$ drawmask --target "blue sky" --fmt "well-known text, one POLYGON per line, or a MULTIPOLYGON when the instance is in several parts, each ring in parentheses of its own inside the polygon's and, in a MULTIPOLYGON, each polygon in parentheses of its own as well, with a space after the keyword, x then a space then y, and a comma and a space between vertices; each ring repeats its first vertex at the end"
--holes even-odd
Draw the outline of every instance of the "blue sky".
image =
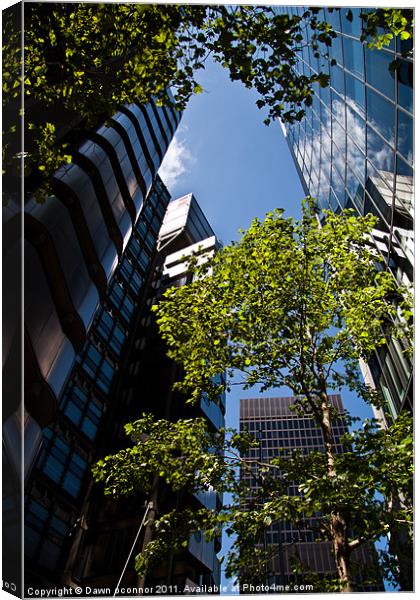
MULTIPOLYGON (((230 81, 227 71, 210 61, 199 79, 205 92, 192 98, 184 114, 179 128, 159 173, 174 199, 190 192, 194 194, 219 239, 225 244, 240 237, 238 230, 247 228, 256 216, 263 220, 265 214, 275 208, 284 208, 286 216, 300 217, 300 206, 304 193, 292 158, 279 123, 275 122, 268 127, 263 124, 264 113, 255 106, 257 95, 253 90, 248 90, 240 83, 230 81)), ((238 428, 239 416, 239 399, 258 396, 258 389, 241 392, 240 386, 235 386, 227 398, 226 426, 238 428)), ((372 417, 372 409, 348 391, 343 394, 344 405, 351 413, 364 419, 372 417)), ((292 395, 287 388, 265 392, 265 396, 292 395)), ((228 549, 230 542, 225 537, 221 554, 228 549)), ((222 586, 230 584, 222 575, 222 586)))
POLYGON ((268 127, 263 124, 264 113, 255 106, 257 94, 237 82, 230 82, 227 71, 218 65, 211 62, 200 77, 204 92, 191 100, 182 118, 175 142, 166 159, 161 174, 174 198, 189 192, 193 192, 218 236, 225 244, 238 237, 238 228, 247 228, 255 216, 263 217, 265 213, 276 207, 286 208, 288 215, 297 215, 304 193, 278 123, 273 123, 268 127), (171 165, 176 168, 169 174, 171 165))
MULTIPOLYGON (((286 216, 300 217, 300 206, 304 193, 291 155, 279 124, 275 122, 268 127, 263 124, 264 113, 255 106, 257 94, 237 82, 231 82, 226 70, 210 61, 199 79, 205 92, 192 98, 184 114, 178 131, 161 168, 160 173, 174 199, 188 193, 193 192, 214 230, 224 244, 240 237, 238 230, 247 228, 254 217, 264 218, 265 214, 275 208, 284 208, 286 216)), ((237 426, 239 397, 254 397, 259 390, 242 392, 236 388, 227 399, 228 412, 227 421, 229 426, 237 426)), ((371 410, 347 392, 344 397, 346 407, 353 413, 364 418, 373 416, 371 410)), ((289 396, 287 389, 278 392, 289 396)))

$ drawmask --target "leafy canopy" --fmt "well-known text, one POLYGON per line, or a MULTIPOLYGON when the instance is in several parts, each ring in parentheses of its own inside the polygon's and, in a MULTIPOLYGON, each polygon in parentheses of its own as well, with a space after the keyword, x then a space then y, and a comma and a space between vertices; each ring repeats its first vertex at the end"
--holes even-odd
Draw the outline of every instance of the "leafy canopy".
MULTIPOLYGON (((18 120, 22 97, 25 110, 25 176, 31 176, 26 185, 28 195, 38 188, 37 197, 41 202, 48 193, 49 180, 56 168, 71 161, 71 144, 67 138, 70 131, 92 129, 114 114, 120 104, 136 102, 147 103, 153 95, 161 103, 170 103, 169 89, 173 90, 176 108, 183 111, 191 96, 202 91, 197 76, 209 57, 229 70, 230 78, 258 91, 257 107, 266 109, 266 124, 279 116, 285 121, 301 120, 306 106, 311 105, 314 85, 327 86, 329 81, 329 61, 332 67, 336 61, 326 53, 336 35, 331 26, 320 17, 320 9, 312 8, 297 15, 282 14, 273 6, 135 4, 123 3, 116 4, 36 2, 25 4, 24 72, 22 68, 19 10, 5 13, 3 42, 3 108, 5 112, 3 136, 3 163, 6 176, 12 179, 4 188, 12 189, 13 175, 19 178, 22 158, 18 120), (297 54, 307 45, 320 60, 318 73, 300 74, 295 70, 297 54)), ((379 9, 363 14, 364 30, 362 37, 378 48, 398 36, 402 41, 412 37, 412 10, 379 9)), ((348 10, 347 19, 352 20, 354 15, 348 10)))
MULTIPOLYGON (((183 508, 163 513, 153 523, 153 539, 136 558, 136 569, 140 576, 148 573, 171 552, 184 550, 194 532, 201 531, 208 541, 220 536, 223 529, 234 538, 227 555, 226 574, 243 582, 259 584, 269 576, 271 560, 280 552, 278 544, 265 548, 261 548, 261 540, 268 529, 280 521, 286 521, 303 534, 312 531, 317 542, 332 542, 331 523, 333 514, 345 514, 349 531, 348 540, 349 554, 367 542, 374 542, 392 530, 411 526, 413 517, 412 463, 413 443, 412 418, 404 412, 387 430, 379 428, 373 420, 367 420, 362 428, 341 437, 346 450, 336 456, 336 478, 328 478, 325 453, 317 451, 304 454, 299 450, 279 449, 279 456, 265 461, 250 457, 249 450, 258 446, 258 441, 246 431, 239 433, 232 429, 210 432, 204 419, 181 419, 174 423, 163 419, 155 422, 149 414, 126 426, 126 433, 132 439, 133 445, 97 462, 93 469, 94 478, 105 486, 105 493, 115 497, 150 494, 152 477, 158 472, 160 481, 175 491, 231 493, 232 501, 220 510, 183 508), (391 501, 395 494, 404 496, 404 501, 396 510, 391 501), (291 486, 299 491, 294 494, 290 493, 291 486), (254 480, 258 482, 258 488, 251 486, 254 480)), ((333 574, 326 580, 313 575, 314 591, 340 591, 343 583, 333 574)), ((381 566, 388 577, 395 580, 398 576, 398 570, 390 550, 381 551, 381 566)), ((295 572, 305 572, 305 580, 310 581, 308 567, 295 555, 295 572)), ((357 571, 357 562, 352 564, 357 571)))
MULTIPOLYGON (((115 495, 148 492, 156 473, 161 481, 175 490, 232 492, 234 501, 219 512, 206 509, 177 511, 162 515, 154 522, 155 537, 137 557, 137 569, 143 574, 164 557, 169 548, 182 551, 194 531, 204 531, 209 540, 218 535, 222 527, 236 537, 226 567, 231 575, 243 574, 260 581, 269 568, 270 558, 260 547, 258 565, 251 560, 266 528, 283 519, 305 529, 314 525, 319 540, 332 543, 337 568, 336 589, 352 590, 351 553, 364 543, 378 539, 394 527, 411 528, 411 472, 412 437, 410 417, 403 415, 387 432, 368 422, 360 432, 342 439, 346 451, 337 454, 333 433, 333 420, 341 418, 328 399, 328 390, 347 384, 368 401, 380 402, 375 392, 360 381, 357 366, 359 356, 366 357, 385 341, 384 331, 397 313, 395 282, 389 273, 378 269, 382 261, 368 239, 376 220, 371 216, 357 217, 349 210, 340 215, 325 211, 322 228, 312 199, 306 201, 301 222, 283 216, 283 210, 270 212, 263 223, 256 219, 240 239, 203 263, 194 258, 190 265, 194 281, 180 288, 169 288, 154 309, 170 357, 181 365, 185 376, 177 385, 193 403, 205 396, 216 403, 234 376, 246 388, 258 385, 264 390, 285 385, 293 391, 297 410, 313 417, 321 429, 324 451, 305 454, 279 448, 279 456, 264 462, 246 453, 259 442, 247 433, 208 431, 205 420, 156 421, 149 415, 126 427, 135 445, 99 462, 93 471, 97 480, 104 482, 106 492, 115 495), (406 499, 396 507, 394 499, 402 493, 406 499), (290 495, 290 486, 298 486, 298 493, 290 495), (257 490, 249 483, 258 480, 257 490), (241 479, 240 471, 250 476, 241 479)), ((387 560, 388 569, 395 563, 387 560)))
POLYGON ((383 328, 396 314, 393 297, 396 293, 396 286, 390 273, 375 268, 382 260, 368 240, 375 221, 373 216, 357 217, 348 209, 341 216, 326 211, 322 229, 313 203, 310 199, 301 222, 283 216, 282 209, 268 214, 264 222, 255 219, 240 241, 223 249, 204 265, 193 267, 195 282, 180 288, 167 289, 161 302, 153 307, 161 333, 168 346, 168 355, 183 367, 186 376, 177 386, 195 403, 205 391, 214 401, 238 375, 245 389, 258 384, 262 391, 286 384, 304 405, 325 391, 348 385, 368 401, 379 402, 376 392, 360 382, 357 365, 360 356, 367 357, 376 348, 386 342, 383 328), (224 371, 228 373, 225 380, 217 380, 216 376, 224 371))
MULTIPOLYGON (((165 105, 172 101, 169 89, 173 92, 176 109, 183 110, 191 96, 202 91, 196 78, 209 56, 229 70, 231 79, 242 81, 246 87, 254 87, 259 95, 258 106, 268 108, 267 122, 280 115, 286 120, 302 118, 304 106, 311 103, 312 85, 316 82, 327 86, 327 74, 299 75, 292 70, 296 60, 295 51, 306 45, 331 44, 331 25, 317 20, 310 10, 300 17, 278 14, 268 6, 181 5, 130 3, 105 4, 87 3, 36 3, 25 4, 24 73, 21 68, 21 37, 20 24, 14 13, 6 15, 4 24, 3 69, 3 106, 6 111, 17 111, 20 107, 22 92, 25 105, 25 175, 32 175, 32 185, 27 185, 28 191, 45 186, 38 195, 41 200, 48 182, 58 165, 69 163, 69 143, 65 135, 78 128, 82 130, 93 128, 114 114, 121 104, 134 102, 147 103, 152 96, 165 105)), ((7 175, 18 174, 21 156, 19 133, 14 123, 4 129, 4 167, 7 175)))

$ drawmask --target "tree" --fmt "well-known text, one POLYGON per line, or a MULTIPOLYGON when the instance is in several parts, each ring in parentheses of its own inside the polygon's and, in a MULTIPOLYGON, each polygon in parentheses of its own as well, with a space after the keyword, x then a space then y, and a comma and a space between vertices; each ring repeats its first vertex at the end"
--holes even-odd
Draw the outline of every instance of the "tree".
MULTIPOLYGON (((136 558, 136 569, 141 576, 151 572, 154 566, 165 560, 169 552, 182 551, 195 531, 202 531, 208 541, 219 535, 223 528, 236 538, 228 554, 227 575, 241 578, 242 583, 258 585, 267 581, 270 571, 270 561, 280 551, 278 545, 267 550, 257 545, 269 526, 279 520, 285 520, 304 532, 312 528, 319 541, 331 541, 331 524, 333 516, 338 510, 345 516, 347 532, 343 549, 351 572, 364 576, 363 585, 379 583, 376 558, 363 566, 352 561, 353 552, 362 546, 371 544, 392 529, 411 527, 413 514, 412 499, 412 418, 405 412, 386 431, 371 420, 365 422, 363 428, 343 437, 341 441, 347 445, 347 451, 336 456, 336 479, 327 476, 325 454, 314 452, 304 456, 300 451, 283 451, 283 456, 267 462, 243 457, 247 450, 259 442, 246 432, 239 434, 233 430, 210 432, 204 419, 181 419, 174 424, 164 419, 155 421, 149 413, 126 427, 126 432, 135 444, 99 461, 94 468, 95 479, 105 485, 105 493, 116 497, 150 493, 156 476, 175 492, 187 489, 189 493, 211 490, 233 494, 233 501, 219 512, 203 508, 197 511, 187 507, 162 514, 152 522, 154 536, 136 558), (238 479, 238 470, 246 470, 260 482, 256 491, 238 479), (396 511, 390 501, 395 494, 404 496, 405 502, 396 511), (289 495, 290 486, 299 484, 299 495, 289 495)), ((296 572, 305 574, 305 582, 314 584, 314 591, 350 591, 343 580, 332 574, 328 579, 312 573, 297 559, 296 572)), ((380 565, 387 578, 397 582, 400 574, 388 551, 381 551, 380 565)))
MULTIPOLYGON (((328 80, 327 61, 319 73, 308 76, 294 72, 297 51, 307 45, 326 59, 326 50, 335 34, 329 24, 316 17, 320 10, 315 8, 296 15, 278 14, 272 6, 256 6, 65 3, 47 2, 25 4, 24 73, 21 68, 21 40, 20 23, 15 11, 5 15, 3 55, 3 107, 6 116, 3 134, 3 162, 6 175, 5 189, 12 189, 13 177, 19 177, 22 157, 18 122, 23 90, 25 114, 25 150, 24 173, 27 178, 26 189, 28 194, 36 193, 38 200, 43 201, 48 194, 50 178, 58 167, 71 161, 72 146, 69 133, 78 129, 83 132, 96 127, 114 113, 122 103, 148 102, 153 95, 162 103, 170 103, 169 88, 174 91, 176 108, 184 109, 191 95, 202 91, 196 76, 210 57, 229 70, 231 80, 239 80, 248 88, 254 87, 259 95, 257 106, 268 110, 267 123, 279 116, 286 121, 301 120, 305 106, 311 105, 313 84, 327 86, 328 80)), ((387 32, 386 44, 393 35, 412 37, 409 11, 382 11, 375 21, 374 14, 368 14, 369 33, 375 41, 377 28, 385 24, 387 32), (388 19, 384 24, 383 12, 388 19)))
MULTIPOLYGON (((338 415, 329 400, 327 391, 347 386, 370 403, 381 404, 379 394, 361 381, 358 372, 358 357, 367 358, 374 349, 386 342, 383 327, 390 329, 397 313, 396 300, 402 302, 392 276, 378 267, 382 259, 368 242, 375 220, 373 216, 357 217, 350 210, 339 216, 325 212, 324 224, 321 229, 314 203, 311 198, 304 208, 302 222, 283 217, 281 209, 269 213, 263 223, 256 219, 240 241, 224 249, 200 266, 191 262, 195 280, 187 286, 167 290, 162 301, 154 307, 161 333, 168 346, 168 356, 182 366, 185 376, 176 386, 194 404, 205 394, 213 402, 233 384, 240 384, 246 389, 258 385, 261 391, 286 385, 296 397, 296 411, 312 415, 320 427, 326 452, 308 457, 295 456, 259 467, 265 469, 275 469, 288 474, 286 479, 266 477, 266 483, 274 487, 263 490, 265 501, 256 511, 244 511, 240 501, 220 516, 238 536, 238 552, 231 554, 231 569, 240 567, 246 543, 255 543, 256 534, 275 519, 297 520, 305 512, 326 511, 321 534, 332 542, 340 589, 348 591, 352 588, 350 556, 354 548, 385 533, 392 517, 389 508, 389 493, 395 494, 398 487, 395 481, 386 489, 386 464, 393 456, 393 451, 388 455, 380 437, 393 434, 373 432, 370 425, 352 441, 353 453, 337 456, 334 449, 332 423, 338 415), (298 474, 302 480, 301 496, 290 498, 279 487, 296 480, 298 474), (361 525, 355 525, 355 515, 361 515, 361 525), (375 493, 382 493, 383 501, 377 501, 375 493), (225 380, 217 376, 226 371, 225 380)), ((233 469, 246 465, 241 455, 251 441, 235 434, 230 441, 205 440, 202 436, 191 442, 198 463, 193 468, 194 477, 184 483, 237 491, 233 469), (209 466, 204 459, 206 448, 212 459, 209 466), (214 467, 213 480, 208 477, 208 467, 214 467), (222 453, 229 458, 220 462, 222 453)), ((120 489, 118 479, 129 467, 138 470, 137 458, 118 468, 113 465, 117 458, 109 457, 95 473, 110 488, 120 489)), ((210 534, 210 521, 216 517, 205 512, 193 519, 190 515, 187 520, 210 534)), ((403 427, 401 437, 394 443, 409 455, 409 430, 403 427)), ((156 464, 171 464, 158 455, 164 450, 155 437, 156 464)), ((403 478, 405 465, 396 461, 395 472, 388 476, 403 478)), ((402 527, 411 528, 404 507, 399 515, 402 527)), ((141 567, 153 553, 153 547, 139 558, 141 567)), ((169 531, 171 519, 163 517, 163 531, 169 531)), ((133 451, 143 456, 144 447, 138 442, 133 451)))
MULTIPOLYGON (((362 17, 364 24, 364 29, 361 39, 368 42, 368 47, 381 49, 384 45, 388 47, 394 38, 398 38, 403 42, 413 39, 413 13, 411 9, 397 9, 381 8, 381 9, 362 11, 362 17)), ((347 19, 351 20, 354 18, 350 9, 347 19)), ((411 46, 409 51, 411 53, 411 46)))
MULTIPOLYGON (((120 104, 134 102, 147 103, 153 95, 162 103, 171 102, 169 88, 173 89, 176 109, 183 110, 192 94, 202 91, 195 77, 210 56, 229 70, 232 79, 241 81, 248 87, 255 87, 260 94, 259 107, 268 106, 270 119, 281 114, 287 121, 302 116, 302 107, 311 102, 311 85, 316 82, 327 85, 327 75, 299 76, 291 69, 296 60, 293 52, 305 43, 301 28, 311 27, 311 44, 330 43, 331 26, 318 21, 309 10, 301 17, 276 14, 271 7, 201 5, 56 3, 30 3, 25 6, 24 71, 22 76, 20 51, 21 31, 12 13, 4 24, 3 105, 7 111, 20 106, 23 83, 24 89, 25 113, 25 176, 32 175, 33 185, 26 186, 32 192, 37 187, 40 201, 45 196, 49 179, 58 166, 71 160, 71 145, 66 137, 69 127, 84 130, 96 127, 115 112, 120 104)), ((18 169, 21 157, 16 123, 4 132, 4 156, 6 173, 18 169)))

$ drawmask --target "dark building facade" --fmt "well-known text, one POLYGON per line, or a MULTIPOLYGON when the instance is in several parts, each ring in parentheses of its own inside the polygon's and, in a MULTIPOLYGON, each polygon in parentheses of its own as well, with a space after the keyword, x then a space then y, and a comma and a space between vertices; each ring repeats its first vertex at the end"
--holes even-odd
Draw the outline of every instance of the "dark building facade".
MULTIPOLYGON (((106 583, 115 586, 144 511, 139 500, 111 504, 91 479, 90 468, 95 460, 127 443, 122 434, 124 423, 146 411, 172 419, 184 415, 184 399, 171 394, 174 379, 181 375, 167 359, 148 310, 164 286, 187 278, 180 257, 169 255, 203 240, 207 252, 216 249, 217 239, 192 194, 182 202, 180 230, 168 225, 161 241, 158 236, 171 198, 157 173, 182 115, 171 106, 159 106, 153 98, 147 106, 136 103, 123 106, 102 126, 84 131, 79 119, 67 120, 59 106, 51 110, 51 120, 56 124, 57 137, 69 142, 73 161, 56 172, 49 197, 40 205, 31 194, 31 181, 27 181, 25 203, 21 204, 19 188, 10 193, 3 214, 3 286, 14 293, 5 294, 3 340, 3 427, 4 499, 3 562, 5 579, 13 584, 12 593, 21 594, 21 581, 24 576, 25 591, 57 587, 106 583), (24 245, 24 386, 21 382, 22 349, 21 301, 22 247, 24 245), (25 450, 23 474, 21 448, 25 450), (19 545, 24 530, 24 549, 19 545), (174 264, 164 266, 166 257, 174 264), (21 558, 24 550, 24 574, 21 558)), ((216 555, 221 540, 209 544, 197 533, 181 557, 169 557, 170 566, 153 575, 151 582, 176 581, 191 584, 219 582, 220 568, 216 555)), ((159 490, 159 504, 162 510, 187 502, 195 506, 220 506, 221 499, 211 492, 194 497, 169 495, 168 490, 159 490)), ((223 423, 224 404, 208 406, 204 400, 195 413, 206 416, 215 429, 223 423)), ((137 583, 133 556, 123 582, 137 583)), ((16 21, 19 28, 23 13, 21 6, 16 5, 16 21)))
POLYGON ((76 363, 58 401, 55 419, 42 433, 42 446, 26 484, 25 537, 26 572, 28 581, 34 576, 36 581, 60 581, 68 548, 69 535, 79 515, 80 507, 87 490, 86 483, 89 479, 90 466, 96 453, 98 439, 106 421, 106 415, 112 404, 115 381, 122 367, 122 361, 132 323, 144 300, 146 283, 156 248, 158 231, 169 200, 169 195, 160 180, 156 179, 154 187, 149 194, 119 264, 110 280, 107 292, 96 311, 83 348, 76 356, 76 363))
MULTIPOLYGON (((324 88, 316 87, 312 106, 308 107, 301 122, 282 126, 305 192, 317 199, 320 208, 328 208, 336 212, 352 207, 360 216, 371 212, 378 220, 371 242, 383 256, 386 265, 398 283, 409 284, 413 279, 414 246, 413 233, 414 193, 413 178, 413 60, 406 54, 410 47, 411 41, 392 40, 391 46, 373 50, 360 41, 362 22, 359 8, 351 8, 352 20, 347 19, 348 7, 330 11, 321 8, 317 19, 329 21, 337 35, 328 51, 328 58, 316 58, 309 45, 297 53, 296 72, 309 76, 320 71, 330 74, 330 85, 324 88)), ((395 417, 403 408, 412 409, 412 365, 406 354, 404 341, 391 339, 386 347, 379 348, 368 364, 360 364, 366 380, 381 390, 389 408, 391 417, 395 417)), ((291 14, 301 14, 305 9, 301 7, 284 7, 291 14)))
MULTIPOLYGON (((322 433, 316 422, 310 415, 300 416, 290 408, 295 401, 294 397, 261 397, 240 400, 240 432, 248 431, 259 440, 259 447, 251 448, 243 457, 249 459, 267 461, 278 456, 286 456, 294 449, 299 449, 305 454, 315 451, 324 451, 322 433)), ((259 583, 266 584, 268 590, 273 592, 282 586, 305 583, 305 573, 314 573, 320 576, 327 576, 336 572, 330 542, 316 542, 318 518, 312 517, 306 520, 306 525, 300 528, 286 521, 279 521, 269 525, 260 544, 271 556, 270 571, 266 580, 259 583), (302 582, 292 572, 297 560, 302 570, 302 582)), ((363 547, 355 550, 354 559, 359 565, 358 591, 383 591, 383 584, 371 585, 363 584, 362 574, 366 565, 374 565, 374 557, 373 548, 363 547)), ((242 470, 240 476, 249 491, 247 502, 250 508, 256 507, 261 500, 255 497, 259 487, 259 479, 256 466, 251 464, 251 470, 242 470)), ((339 453, 344 451, 340 438, 347 430, 344 418, 339 417, 333 423, 333 431, 335 451, 339 453)), ((344 410, 340 395, 329 395, 331 406, 341 414, 344 410)), ((298 495, 298 485, 289 487, 288 494, 298 495)), ((248 582, 242 578, 242 587, 248 582)), ((315 585, 313 591, 318 592, 315 585)))
MULTIPOLYGON (((18 592, 21 579, 21 548, 13 541, 22 539, 21 506, 31 472, 36 462, 38 471, 48 471, 56 484, 62 484, 70 495, 77 496, 90 459, 85 443, 75 452, 72 433, 52 431, 64 417, 85 441, 93 442, 96 429, 106 408, 103 396, 109 392, 129 328, 129 319, 138 308, 150 259, 155 249, 157 236, 169 197, 160 181, 151 193, 158 170, 181 117, 172 106, 158 107, 153 99, 147 107, 135 103, 123 107, 103 126, 83 133, 82 139, 76 139, 68 132, 73 162, 58 170, 53 179, 50 196, 41 205, 31 196, 21 206, 19 194, 10 194, 3 210, 3 284, 6 291, 3 312, 3 385, 4 545, 4 570, 12 574, 18 592), (69 380, 75 360, 84 377, 95 379, 99 392, 90 403, 81 383, 69 380), (21 323, 22 288, 20 284, 23 271, 25 294, 23 300, 24 328, 21 323), (21 375, 23 347, 25 374, 21 375), (95 334, 90 333, 95 318, 95 334)), ((50 536, 45 537, 45 551, 38 547, 37 561, 44 555, 51 566, 57 559, 57 549, 71 521, 68 509, 57 513, 57 530, 49 547, 50 536)), ((28 510, 39 510, 40 524, 31 543, 44 536, 44 525, 50 516, 34 503, 28 510)))
MULTIPOLYGON (((133 544, 148 499, 138 497, 117 502, 104 496, 102 488, 91 481, 90 467, 94 461, 127 445, 128 441, 123 432, 124 424, 145 412, 152 412, 156 417, 174 419, 195 414, 206 417, 214 430, 222 427, 224 409, 223 398, 219 407, 202 402, 194 411, 185 407, 184 397, 172 392, 172 384, 181 374, 176 366, 168 359, 150 313, 150 306, 167 285, 181 285, 186 282, 184 255, 192 251, 214 252, 218 244, 212 230, 192 194, 168 204, 170 195, 157 176, 140 213, 129 241, 109 284, 105 297, 96 311, 83 349, 77 354, 75 365, 60 397, 55 419, 43 432, 43 445, 26 485, 25 535, 26 587, 76 586, 113 592, 121 575, 120 589, 133 589, 140 585, 134 569, 134 557, 141 549, 145 539, 140 535, 137 546, 133 544), (131 549, 131 559, 124 570, 131 549)), ((172 556, 143 582, 142 586, 171 585, 182 591, 186 586, 219 584, 220 568, 216 554, 220 547, 220 540, 207 542, 197 533, 181 555, 172 556)), ((155 499, 159 514, 176 506, 209 507, 215 508, 221 505, 221 498, 211 492, 194 496, 187 493, 174 495, 160 483, 155 499)))
MULTIPOLYGON (((110 119, 107 125, 86 134, 84 141, 74 146, 73 162, 60 169, 55 175, 51 194, 42 205, 31 198, 24 206, 25 298, 24 302, 25 342, 25 471, 29 471, 40 445, 40 430, 51 422, 57 410, 57 402, 63 390, 76 356, 84 346, 98 303, 103 301, 111 278, 127 246, 151 188, 155 176, 181 116, 171 107, 157 107, 153 101, 147 107, 135 104, 124 107, 110 119)), ((8 376, 9 362, 13 365, 17 357, 14 348, 20 344, 19 325, 15 321, 21 317, 11 310, 4 333, 4 359, 5 379, 11 384, 5 390, 4 438, 9 459, 13 464, 13 446, 7 443, 15 434, 15 416, 20 410, 20 391, 17 382, 8 376)), ((20 245, 19 235, 8 235, 16 230, 20 234, 21 206, 11 201, 3 211, 7 244, 4 255, 6 273, 13 277, 13 269, 7 269, 20 245)))

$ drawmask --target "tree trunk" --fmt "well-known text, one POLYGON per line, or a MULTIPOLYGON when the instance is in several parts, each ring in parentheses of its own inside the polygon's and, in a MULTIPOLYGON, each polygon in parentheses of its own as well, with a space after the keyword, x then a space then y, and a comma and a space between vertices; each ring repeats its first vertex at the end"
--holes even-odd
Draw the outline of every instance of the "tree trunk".
MULTIPOLYGON (((143 552, 152 539, 153 535, 153 531, 152 526, 156 518, 158 513, 157 502, 158 498, 159 478, 158 474, 156 474, 153 479, 152 488, 150 496, 150 502, 151 506, 148 513, 147 518, 143 539, 141 547, 140 553, 143 552)), ((138 577, 137 584, 138 588, 142 589, 146 587, 145 586, 146 576, 145 575, 138 577)), ((138 595, 144 595, 141 591, 138 595)))
POLYGON ((353 588, 351 580, 350 565, 350 555, 346 539, 346 525, 344 519, 338 514, 332 515, 331 528, 331 532, 333 540, 334 555, 338 574, 342 586, 341 591, 344 592, 352 592, 353 588))
MULTIPOLYGON (((342 587, 342 592, 352 592, 353 590, 351 579, 350 566, 350 551, 347 540, 346 523, 341 514, 337 513, 331 515, 330 531, 332 539, 335 560, 337 571, 342 587)), ((330 407, 327 393, 325 387, 325 383, 322 382, 324 390, 321 394, 321 404, 322 420, 321 427, 323 435, 327 461, 327 474, 332 479, 336 478, 335 456, 330 407)))

